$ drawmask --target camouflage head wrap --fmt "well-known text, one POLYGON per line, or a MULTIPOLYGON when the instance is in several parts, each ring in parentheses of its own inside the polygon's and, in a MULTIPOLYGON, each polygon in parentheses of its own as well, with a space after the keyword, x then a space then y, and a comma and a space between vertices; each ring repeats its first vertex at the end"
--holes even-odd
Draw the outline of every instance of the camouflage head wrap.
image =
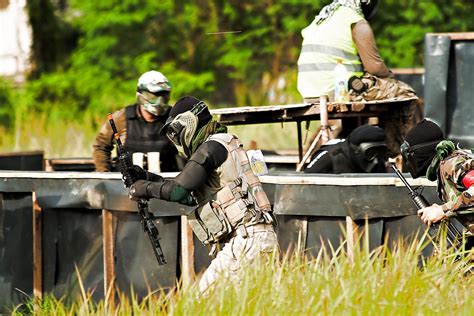
POLYGON ((451 141, 447 140, 442 140, 436 147, 436 154, 427 170, 426 177, 431 181, 435 181, 437 178, 437 172, 441 161, 443 160, 451 154, 456 148, 455 144, 451 141))
POLYGON ((325 6, 315 18, 315 23, 318 24, 322 23, 322 22, 331 17, 336 10, 341 6, 344 6, 352 9, 362 16, 364 15, 361 6, 362 2, 369 4, 370 0, 335 0, 330 4, 325 6))

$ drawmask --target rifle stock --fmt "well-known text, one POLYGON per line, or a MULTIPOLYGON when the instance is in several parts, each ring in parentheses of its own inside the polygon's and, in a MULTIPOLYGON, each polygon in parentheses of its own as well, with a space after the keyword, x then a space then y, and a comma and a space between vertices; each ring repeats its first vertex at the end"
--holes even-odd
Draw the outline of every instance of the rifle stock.
MULTIPOLYGON (((141 223, 144 230, 147 234, 150 240, 155 255, 160 266, 167 263, 159 241, 160 239, 159 232, 153 220, 153 217, 148 208, 148 202, 142 198, 141 200, 137 201, 138 207, 138 213, 141 219, 141 223)), ((130 153, 126 150, 121 141, 111 113, 110 112, 107 116, 115 138, 119 159, 119 166, 125 186, 128 188, 137 180, 132 178, 129 172, 130 169, 133 165, 130 153)))

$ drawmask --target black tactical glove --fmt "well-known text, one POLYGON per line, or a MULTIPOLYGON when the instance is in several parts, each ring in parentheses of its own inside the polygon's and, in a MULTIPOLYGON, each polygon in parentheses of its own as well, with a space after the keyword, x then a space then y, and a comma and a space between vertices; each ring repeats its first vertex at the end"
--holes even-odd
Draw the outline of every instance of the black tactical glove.
POLYGON ((155 174, 151 172, 146 172, 146 176, 148 177, 144 178, 149 181, 156 182, 163 182, 164 180, 164 178, 162 176, 155 174))
POLYGON ((147 172, 140 167, 136 165, 132 165, 132 167, 128 168, 126 172, 122 174, 122 178, 124 183, 126 187, 129 186, 135 182, 139 180, 147 180, 147 172))
POLYGON ((165 181, 158 182, 154 182, 143 180, 138 180, 130 186, 129 197, 130 199, 135 200, 154 198, 161 199, 161 188, 164 182, 165 181))
POLYGON ((147 172, 139 166, 137 165, 133 165, 132 167, 127 170, 134 181, 143 180, 147 180, 147 172))

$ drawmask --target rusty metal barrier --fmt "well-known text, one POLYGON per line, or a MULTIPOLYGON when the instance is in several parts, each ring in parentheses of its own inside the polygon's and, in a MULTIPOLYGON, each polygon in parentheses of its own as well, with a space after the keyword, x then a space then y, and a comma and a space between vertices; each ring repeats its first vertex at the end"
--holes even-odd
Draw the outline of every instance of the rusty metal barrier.
MULTIPOLYGON (((178 278, 190 283, 209 263, 208 250, 193 236, 186 221, 186 214, 192 209, 178 204, 155 200, 150 201, 150 209, 157 217, 163 249, 169 264, 158 266, 149 242, 141 229, 136 213, 136 204, 129 200, 119 173, 49 172, 32 172, 0 171, 0 294, 0 307, 10 306, 33 296, 40 297, 46 293, 59 297, 79 294, 77 270, 84 286, 93 293, 93 299, 113 299, 116 290, 131 294, 131 287, 137 297, 144 297, 152 290, 174 287, 178 278)), ((336 248, 342 244, 347 230, 347 246, 349 254, 355 242, 354 234, 358 227, 368 225, 371 247, 376 247, 388 240, 390 244, 400 236, 411 236, 423 226, 416 216, 412 203, 396 176, 389 174, 369 175, 314 175, 289 173, 282 175, 261 176, 262 182, 279 220, 277 232, 283 254, 298 247, 309 255, 316 255, 321 248, 330 244, 336 248)), ((426 185, 425 196, 432 202, 437 201, 433 184, 425 180, 411 180, 412 185, 426 185)), ((173 173, 163 173, 163 177, 173 177, 173 173)))

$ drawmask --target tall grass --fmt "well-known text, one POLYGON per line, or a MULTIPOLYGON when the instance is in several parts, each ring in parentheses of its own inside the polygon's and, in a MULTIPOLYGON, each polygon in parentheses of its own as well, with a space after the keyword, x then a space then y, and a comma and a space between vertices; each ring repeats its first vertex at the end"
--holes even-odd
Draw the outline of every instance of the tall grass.
MULTIPOLYGON (((85 290, 72 304, 65 304, 64 300, 48 297, 36 306, 36 311, 49 315, 128 315, 132 314, 141 315, 321 315, 432 315, 436 314, 457 315, 471 315, 474 308, 474 277, 466 272, 472 264, 467 257, 457 261, 452 252, 443 252, 425 260, 420 260, 423 243, 415 242, 408 245, 401 242, 394 247, 382 246, 372 251, 365 247, 356 247, 354 256, 349 256, 342 248, 337 250, 321 251, 316 258, 309 258, 297 253, 282 260, 275 258, 245 266, 244 279, 238 284, 233 284, 221 279, 205 296, 198 295, 197 284, 192 284, 185 288, 180 286, 168 293, 152 293, 144 299, 128 298, 121 293, 114 306, 108 305, 103 301, 94 304, 85 290)), ((24 310, 28 313, 34 311, 34 305, 31 301, 24 310)), ((18 308, 13 314, 21 314, 18 308)))
POLYGON ((35 116, 18 125, 16 129, 10 133, 3 134, 3 140, 0 145, 0 151, 6 152, 31 151, 39 150, 44 152, 46 158, 79 157, 92 157, 92 145, 99 129, 95 130, 87 120, 72 121, 60 120, 52 122, 48 120, 43 116, 35 116))

